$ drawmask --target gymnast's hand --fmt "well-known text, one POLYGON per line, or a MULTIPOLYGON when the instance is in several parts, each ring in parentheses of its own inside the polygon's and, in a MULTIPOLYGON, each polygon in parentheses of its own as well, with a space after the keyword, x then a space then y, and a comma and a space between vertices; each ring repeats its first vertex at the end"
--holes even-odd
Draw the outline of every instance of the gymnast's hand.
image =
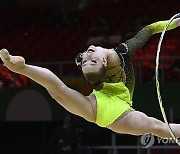
POLYGON ((174 19, 176 27, 180 26, 180 17, 179 17, 175 19, 174 19))
POLYGON ((25 59, 23 57, 19 56, 15 56, 9 55, 9 53, 6 49, 2 49, 1 51, 0 49, 0 57, 6 67, 12 71, 17 73, 22 69, 24 68, 25 64, 25 59))

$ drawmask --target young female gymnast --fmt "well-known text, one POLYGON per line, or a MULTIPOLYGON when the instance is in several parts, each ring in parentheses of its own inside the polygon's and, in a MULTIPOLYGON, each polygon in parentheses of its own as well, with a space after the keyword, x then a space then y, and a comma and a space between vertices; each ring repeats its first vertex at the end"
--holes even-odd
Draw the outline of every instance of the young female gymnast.
MULTIPOLYGON (((59 104, 72 113, 82 117, 88 121, 93 122, 102 127, 105 127, 115 132, 119 133, 137 135, 141 135, 147 133, 151 133, 160 137, 170 137, 169 129, 165 123, 152 117, 148 117, 147 115, 132 108, 132 100, 135 81, 134 73, 131 62, 131 58, 133 54, 137 49, 141 48, 152 35, 163 31, 163 29, 167 23, 167 21, 160 21, 145 27, 132 38, 121 44, 117 47, 112 49, 108 49, 91 45, 84 53, 80 53, 76 58, 76 64, 81 68, 84 75, 87 80, 95 85, 93 91, 89 96, 85 96, 78 92, 68 87, 56 76, 48 69, 26 64, 24 58, 20 56, 15 56, 9 55, 9 52, 5 49, 0 50, 0 56, 5 66, 12 71, 18 73, 25 75, 46 88, 49 93, 59 104)), ((177 137, 180 137, 180 124, 169 124, 177 137)), ((180 18, 176 18, 170 25, 168 29, 172 29, 180 25, 180 18)))

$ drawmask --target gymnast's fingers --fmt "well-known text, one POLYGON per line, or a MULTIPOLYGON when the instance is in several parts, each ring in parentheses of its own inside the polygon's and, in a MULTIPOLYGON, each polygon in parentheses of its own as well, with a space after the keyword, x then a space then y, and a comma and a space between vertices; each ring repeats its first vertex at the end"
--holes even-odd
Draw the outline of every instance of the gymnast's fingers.
POLYGON ((177 14, 176 15, 176 16, 174 20, 176 27, 180 26, 180 13, 179 13, 177 14))

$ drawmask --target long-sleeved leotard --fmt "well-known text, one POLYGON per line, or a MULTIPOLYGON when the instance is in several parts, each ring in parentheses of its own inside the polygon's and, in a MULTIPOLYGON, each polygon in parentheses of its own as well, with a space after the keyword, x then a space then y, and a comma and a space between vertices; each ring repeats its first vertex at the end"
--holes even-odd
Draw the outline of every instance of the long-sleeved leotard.
MULTIPOLYGON (((119 46, 114 48, 114 49, 118 54, 120 58, 122 66, 121 64, 121 66, 124 70, 126 75, 126 82, 125 84, 126 86, 129 90, 132 98, 135 85, 135 76, 132 64, 132 55, 139 49, 143 47, 148 40, 152 35, 163 31, 164 28, 168 21, 160 21, 155 23, 154 23, 145 27, 140 31, 132 38, 126 41, 124 42, 126 43, 121 43, 119 46)), ((175 28, 175 24, 176 23, 172 22, 169 27, 168 30, 175 28)))
MULTIPOLYGON (((127 79, 122 79, 124 78, 123 71, 115 73, 117 74, 108 75, 103 81, 104 82, 114 82, 125 81, 125 84, 126 86, 129 90, 131 98, 132 99, 134 89, 135 85, 135 76, 132 64, 132 56, 138 49, 142 48, 151 36, 157 33, 162 32, 168 21, 159 21, 145 27, 140 31, 132 38, 128 40, 116 47, 114 49, 118 54, 121 62, 121 66, 124 70, 126 78, 127 79)), ((75 61, 78 67, 81 68, 82 65, 83 53, 79 53, 75 59, 75 61)), ((175 28, 175 23, 174 21, 169 25, 168 30, 175 28)))

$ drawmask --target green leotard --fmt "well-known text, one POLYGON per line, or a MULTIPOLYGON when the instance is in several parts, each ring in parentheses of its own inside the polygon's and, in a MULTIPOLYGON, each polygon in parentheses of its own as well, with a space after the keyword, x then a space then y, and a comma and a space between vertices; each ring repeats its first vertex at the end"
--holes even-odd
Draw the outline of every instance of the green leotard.
MULTIPOLYGON (((124 43, 122 43, 117 47, 113 49, 118 53, 118 54, 121 60, 123 59, 124 64, 122 66, 125 72, 126 76, 126 83, 121 82, 115 83, 106 83, 104 81, 103 85, 104 85, 102 89, 98 91, 97 90, 93 90, 94 95, 95 94, 97 102, 97 107, 96 124, 102 127, 106 127, 111 124, 129 109, 133 111, 132 104, 132 100, 135 83, 135 78, 134 71, 132 65, 131 58, 132 56, 135 52, 136 51, 143 46, 152 35, 163 31, 164 28, 168 21, 160 21, 155 23, 154 23, 145 27, 132 38, 128 40, 124 43)), ((169 27, 168 30, 175 28, 175 22, 172 22, 169 27)), ((116 77, 112 76, 111 80, 113 81, 113 77, 116 77)))
POLYGON ((95 94, 97 102, 97 107, 96 124, 97 124, 102 127, 105 127, 111 124, 112 123, 121 115, 127 110, 129 109, 134 110, 130 107, 132 106, 132 102, 130 98, 130 94, 128 89, 124 84, 123 82, 113 83, 105 83, 104 81, 103 86, 103 88, 102 89, 98 91, 94 89, 93 92, 95 94))

